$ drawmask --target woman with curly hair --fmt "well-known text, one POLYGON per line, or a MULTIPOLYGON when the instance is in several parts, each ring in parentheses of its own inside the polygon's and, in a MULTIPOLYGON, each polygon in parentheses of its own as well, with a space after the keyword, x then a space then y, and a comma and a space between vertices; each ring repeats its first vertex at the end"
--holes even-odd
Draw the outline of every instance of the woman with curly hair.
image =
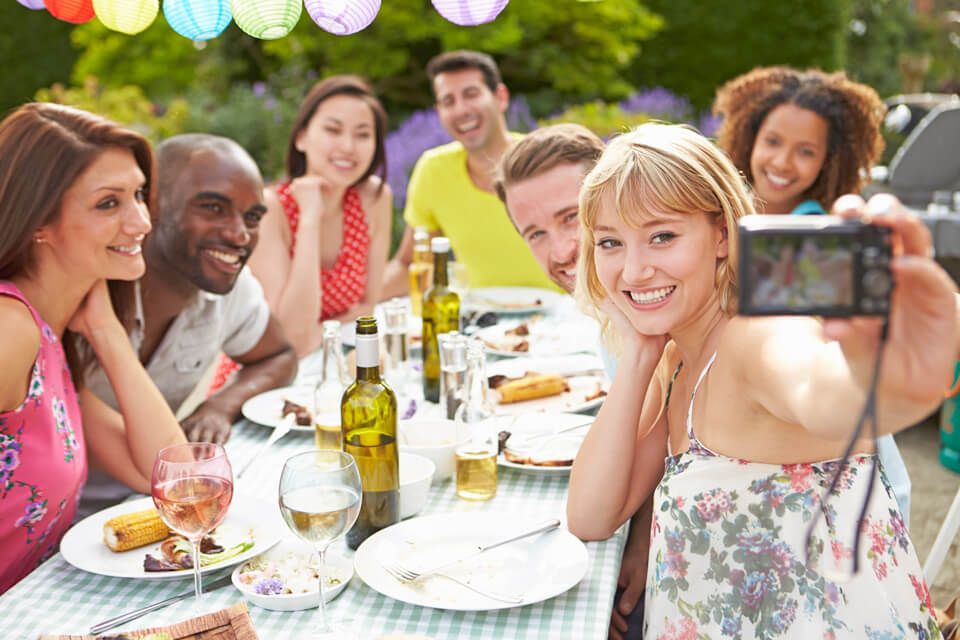
POLYGON ((755 69, 729 81, 718 90, 713 112, 724 117, 718 135, 719 143, 754 188, 758 213, 824 213, 841 194, 858 192, 883 149, 880 127, 885 107, 876 92, 868 86, 849 80, 843 72, 829 73, 814 69, 803 71, 781 66, 755 69))
MULTIPOLYGON (((758 213, 779 214, 824 214, 842 194, 857 192, 863 186, 870 168, 881 155, 884 143, 879 130, 885 108, 876 92, 868 86, 849 80, 843 72, 829 73, 814 69, 802 71, 782 66, 755 69, 729 81, 718 90, 713 112, 724 117, 718 135, 719 143, 754 188, 754 206, 758 213)), ((905 522, 909 522, 911 483, 906 467, 891 435, 878 439, 878 451, 882 466, 894 490, 905 522)))

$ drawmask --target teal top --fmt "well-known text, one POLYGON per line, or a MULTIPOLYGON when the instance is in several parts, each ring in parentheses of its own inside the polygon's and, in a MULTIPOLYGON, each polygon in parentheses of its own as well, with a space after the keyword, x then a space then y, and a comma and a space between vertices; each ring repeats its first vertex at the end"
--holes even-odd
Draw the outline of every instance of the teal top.
POLYGON ((805 200, 797 205, 790 213, 790 215, 824 215, 827 213, 818 201, 814 200, 805 200))

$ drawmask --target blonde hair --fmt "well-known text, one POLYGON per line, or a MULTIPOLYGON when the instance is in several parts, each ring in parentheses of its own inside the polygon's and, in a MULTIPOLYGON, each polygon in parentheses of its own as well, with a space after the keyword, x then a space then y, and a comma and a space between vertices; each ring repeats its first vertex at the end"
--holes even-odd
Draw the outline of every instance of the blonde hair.
MULTIPOLYGON (((613 202, 620 218, 629 226, 637 227, 644 221, 663 213, 682 214, 706 213, 713 223, 722 225, 727 231, 728 257, 717 259, 715 282, 721 310, 728 315, 736 313, 738 240, 737 220, 753 210, 752 199, 742 178, 728 157, 710 141, 689 126, 645 123, 611 141, 593 169, 585 176, 580 193, 579 208, 582 227, 575 294, 582 308, 600 320, 606 342, 616 347, 616 336, 611 335, 610 322, 600 310, 600 302, 609 297, 596 272, 594 230, 601 208, 613 202)), ((657 377, 664 392, 670 376, 668 361, 673 351, 670 347, 657 369, 657 377)))

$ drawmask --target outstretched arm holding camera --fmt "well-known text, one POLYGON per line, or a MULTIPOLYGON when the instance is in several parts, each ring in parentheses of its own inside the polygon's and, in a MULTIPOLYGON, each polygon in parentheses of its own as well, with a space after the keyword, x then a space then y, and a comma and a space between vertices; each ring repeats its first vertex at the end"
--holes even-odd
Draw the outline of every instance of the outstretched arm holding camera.
MULTIPOLYGON (((921 221, 910 215, 891 197, 883 195, 874 197, 867 206, 855 195, 839 199, 834 212, 848 218, 861 217, 873 224, 889 227, 894 233, 895 255, 891 268, 895 282, 891 304, 889 334, 884 353, 878 391, 879 433, 890 433, 917 422, 936 409, 951 381, 956 353, 931 346, 957 343, 960 338, 956 308, 956 288, 946 273, 930 258, 931 236, 921 221)), ((863 408, 880 339, 881 318, 826 319, 773 317, 738 320, 748 325, 737 333, 736 348, 744 350, 743 363, 758 362, 742 370, 757 401, 780 421, 801 426, 827 440, 844 440, 863 408)))

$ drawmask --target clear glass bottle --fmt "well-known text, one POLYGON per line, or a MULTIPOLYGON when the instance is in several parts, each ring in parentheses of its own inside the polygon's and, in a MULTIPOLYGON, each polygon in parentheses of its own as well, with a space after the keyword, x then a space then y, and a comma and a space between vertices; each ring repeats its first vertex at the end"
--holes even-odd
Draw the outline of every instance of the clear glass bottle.
POLYGON ((356 523, 347 535, 347 545, 354 550, 370 535, 399 521, 399 465, 397 443, 397 400, 393 390, 380 378, 379 361, 379 345, 376 320, 370 316, 362 316, 356 320, 356 354, 357 372, 356 379, 344 392, 341 402, 341 420, 345 451, 355 458, 362 482, 362 500, 360 513, 356 523))
POLYGON ((329 320, 322 323, 323 340, 322 345, 321 373, 313 394, 313 410, 316 448, 343 450, 340 414, 340 403, 344 390, 350 382, 342 347, 341 324, 338 320, 329 320))
POLYGON ((408 312, 406 302, 399 298, 394 298, 383 304, 384 324, 383 336, 384 340, 383 376, 394 390, 402 397, 404 395, 407 379, 409 350, 407 333, 408 325, 408 312))
POLYGON ((441 372, 439 402, 441 410, 441 416, 445 419, 454 420, 466 397, 467 355, 467 337, 457 331, 452 331, 438 335, 441 372))
POLYGON ((469 341, 466 351, 467 366, 466 381, 466 395, 456 414, 456 421, 467 423, 470 428, 470 440, 456 449, 456 492, 459 497, 469 500, 488 500, 496 495, 498 479, 497 465, 498 439, 493 418, 494 412, 488 393, 489 388, 485 365, 485 347, 481 340, 474 338, 469 341))
POLYGON ((432 239, 431 244, 434 259, 433 278, 433 286, 424 294, 422 311, 423 319, 422 341, 423 357, 423 385, 424 397, 427 401, 438 403, 440 394, 440 380, 441 370, 437 335, 459 330, 460 320, 460 297, 448 287, 448 272, 447 267, 451 242, 445 237, 439 236, 432 239))
POLYGON ((426 227, 416 227, 414 231, 414 247, 412 261, 408 268, 409 278, 409 293, 411 305, 411 312, 418 317, 422 315, 422 297, 431 284, 432 259, 430 233, 426 227))

